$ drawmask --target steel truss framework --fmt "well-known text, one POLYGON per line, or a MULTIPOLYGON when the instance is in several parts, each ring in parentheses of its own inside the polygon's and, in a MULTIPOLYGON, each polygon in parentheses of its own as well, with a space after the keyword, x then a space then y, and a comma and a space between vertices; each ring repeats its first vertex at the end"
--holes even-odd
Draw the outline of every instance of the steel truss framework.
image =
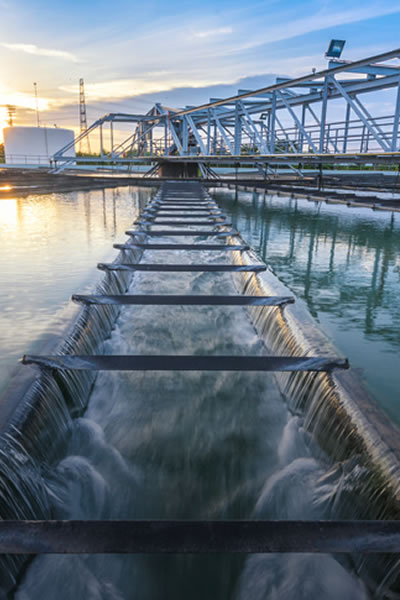
MULTIPOLYGON (((99 157, 85 157, 85 163, 124 165, 128 168, 138 161, 151 164, 149 175, 155 172, 160 161, 182 160, 198 161, 203 177, 212 174, 209 164, 228 163, 234 164, 251 163, 266 175, 270 165, 283 161, 288 164, 304 163, 336 157, 356 162, 371 160, 372 153, 378 158, 393 158, 399 149, 400 88, 400 67, 392 62, 400 57, 400 48, 390 52, 352 62, 339 60, 329 61, 327 69, 294 79, 278 78, 275 84, 256 90, 239 90, 236 96, 223 99, 211 98, 209 103, 198 106, 187 106, 183 109, 172 109, 157 103, 146 115, 110 113, 97 120, 75 140, 75 145, 88 136, 98 135, 99 157), (380 92, 395 87, 395 97, 390 115, 371 114, 362 99, 363 94, 380 92), (115 128, 121 124, 131 125, 130 132, 122 142, 115 143, 115 128), (343 118, 328 121, 328 113, 332 106, 336 116, 340 111, 343 118), (105 136, 110 149, 105 151, 105 136)), ((56 153, 53 158, 56 173, 76 162, 65 154, 73 146, 73 142, 56 153)), ((373 105, 379 106, 375 99, 373 105)))

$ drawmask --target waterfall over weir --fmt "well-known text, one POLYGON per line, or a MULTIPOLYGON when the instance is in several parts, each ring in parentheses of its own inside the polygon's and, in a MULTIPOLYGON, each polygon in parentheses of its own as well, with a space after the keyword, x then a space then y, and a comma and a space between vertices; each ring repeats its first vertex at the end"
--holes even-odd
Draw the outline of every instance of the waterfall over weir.
MULTIPOLYGON (((103 371, 42 369, 1 434, 0 482, 2 492, 1 517, 7 519, 397 519, 399 515, 399 445, 394 428, 373 408, 351 371, 278 373, 253 371, 103 371)), ((243 556, 221 555, 138 556, 106 555, 79 556, 43 555, 28 563, 24 557, 4 556, 1 563, 2 590, 14 589, 17 600, 55 599, 160 599, 164 598, 269 599, 399 598, 399 556, 348 556, 280 554, 243 556)), ((333 356, 337 354, 306 313, 296 305, 250 306, 103 304, 85 303, 56 355, 227 355, 235 357, 305 356, 333 356)), ((146 271, 120 270, 119 264, 220 265, 260 265, 258 257, 248 250, 223 251, 226 237, 216 238, 222 249, 157 249, 140 247, 160 241, 152 237, 159 225, 152 223, 109 266, 96 296, 130 294, 231 295, 291 297, 272 273, 209 271, 146 271)), ((163 184, 152 205, 173 195, 177 201, 195 194, 204 201, 212 201, 198 184, 163 184)), ((227 233, 229 244, 245 244, 222 223, 217 234, 227 233)), ((173 227, 161 242, 181 243, 173 227)), ((208 237, 199 241, 192 226, 191 244, 209 244, 208 237)))

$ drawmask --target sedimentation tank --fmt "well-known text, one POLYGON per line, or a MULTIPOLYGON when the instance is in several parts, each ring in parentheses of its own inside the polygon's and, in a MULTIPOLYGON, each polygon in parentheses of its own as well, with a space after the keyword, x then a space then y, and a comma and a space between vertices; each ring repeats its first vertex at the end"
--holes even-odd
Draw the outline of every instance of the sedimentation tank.
MULTIPOLYGON (((130 242, 118 246, 120 253, 113 264, 101 265, 106 274, 94 297, 75 297, 83 305, 71 329, 55 352, 58 360, 27 358, 25 362, 41 362, 43 368, 0 436, 2 455, 0 462, 2 494, 10 502, 2 507, 2 518, 45 519, 138 519, 155 518, 240 519, 246 517, 268 519, 399 519, 399 444, 395 429, 378 412, 374 412, 363 387, 351 371, 326 372, 262 373, 195 372, 187 373, 99 372, 90 369, 58 368, 71 355, 100 355, 105 365, 111 355, 148 354, 235 355, 236 362, 247 357, 266 359, 272 354, 292 357, 333 356, 337 353, 304 309, 288 302, 291 295, 240 236, 221 221, 209 234, 187 223, 179 232, 173 220, 183 221, 183 199, 194 197, 207 215, 196 215, 197 224, 218 214, 218 208, 200 185, 183 183, 172 188, 164 184, 141 220, 129 232, 130 242), (127 292, 143 296, 172 294, 220 296, 239 292, 241 299, 255 300, 255 306, 174 306, 124 305, 122 298, 127 292), (257 305, 257 298, 287 298, 285 303, 257 305), (179 247, 184 236, 194 237, 191 250, 179 247), (154 214, 176 210, 174 218, 160 215, 156 224, 154 214), (196 267, 208 265, 207 273, 196 267)), ((368 599, 371 589, 377 598, 395 598, 398 591, 398 557, 273 556, 223 557, 37 557, 27 569, 17 593, 17 599, 53 598, 64 585, 63 598, 178 598, 281 598, 368 599)), ((24 558, 5 557, 1 573, 5 589, 17 584, 24 558)), ((188 210, 195 219, 193 203, 188 210)))
MULTIPOLYGON (((33 127, 12 126, 3 129, 5 152, 5 160, 6 164, 22 165, 49 165, 51 157, 59 150, 74 140, 74 131, 62 128, 33 127)), ((75 150, 73 146, 65 154, 69 157, 75 157, 75 150)))

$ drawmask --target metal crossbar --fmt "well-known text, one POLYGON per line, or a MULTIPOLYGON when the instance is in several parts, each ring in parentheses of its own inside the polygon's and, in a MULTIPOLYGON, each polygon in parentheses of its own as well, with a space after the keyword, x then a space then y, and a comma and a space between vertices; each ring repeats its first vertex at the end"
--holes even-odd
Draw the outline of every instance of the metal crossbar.
POLYGON ((220 211, 203 211, 200 213, 193 213, 192 211, 184 213, 180 213, 176 214, 174 212, 170 212, 167 208, 162 210, 152 211, 144 210, 140 216, 140 219, 149 220, 164 218, 171 218, 177 220, 192 219, 199 220, 208 218, 214 220, 222 220, 226 219, 226 215, 225 215, 220 211))
POLYGON ((257 272, 265 271, 267 268, 264 264, 256 265, 206 264, 173 264, 157 263, 153 264, 135 263, 100 263, 96 266, 101 270, 116 271, 139 271, 172 272, 257 272))
POLYGON ((203 250, 240 251, 244 251, 249 249, 249 246, 245 245, 215 244, 170 244, 156 244, 137 243, 133 244, 114 244, 113 247, 122 250, 134 250, 138 248, 156 250, 194 250, 198 251, 203 250))
POLYGON ((295 302, 294 297, 274 296, 268 296, 222 295, 218 296, 210 295, 109 295, 87 295, 73 294, 72 300, 79 303, 88 304, 108 305, 112 304, 123 305, 186 305, 207 305, 230 306, 283 306, 295 302))
MULTIPOLYGON (((208 521, 146 520, 108 521, 0 521, 0 553, 13 554, 33 554, 56 553, 75 554, 120 553, 260 553, 284 552, 341 553, 387 553, 400 551, 400 521, 208 521)), ((349 369, 347 358, 298 356, 126 355, 63 355, 47 356, 25 355, 22 360, 23 364, 31 364, 50 371, 169 371, 320 372, 330 372, 335 369, 349 369)), ((207 295, 174 295, 152 294, 90 295, 74 294, 72 300, 87 305, 157 305, 282 307, 295 301, 292 296, 207 295)), ((175 200, 153 203, 142 216, 147 215, 148 221, 136 221, 140 225, 199 225, 215 223, 215 227, 229 225, 225 221, 217 222, 217 214, 207 202, 209 215, 216 218, 204 221, 198 220, 155 221, 173 215, 167 211, 190 211, 204 214, 189 214, 185 217, 203 219, 207 210, 199 207, 200 202, 189 203, 182 195, 182 204, 175 200), (165 207, 170 202, 175 206, 165 207)), ((99 263, 98 268, 109 271, 161 271, 260 272, 266 270, 266 265, 192 264, 99 263)), ((249 246, 242 244, 155 244, 139 242, 132 244, 114 244, 115 248, 123 250, 206 250, 239 251, 248 250, 249 246)), ((142 230, 130 230, 125 233, 131 236, 183 236, 226 237, 238 235, 237 231, 194 231, 181 229, 152 231, 142 230)))
POLYGON ((251 371, 312 372, 331 371, 335 369, 349 369, 348 360, 331 357, 279 357, 249 356, 209 356, 187 355, 69 355, 51 356, 25 355, 22 360, 22 364, 35 364, 41 367, 50 369, 75 370, 148 371, 251 371))
POLYGON ((198 220, 208 220, 212 222, 225 218, 221 213, 202 213, 188 214, 176 213, 178 214, 171 213, 167 213, 159 212, 153 213, 145 212, 147 213, 142 213, 141 220, 150 221, 154 221, 157 219, 168 219, 181 220, 185 223, 187 222, 186 219, 196 220, 196 225, 198 222, 198 220))
POLYGON ((130 236, 134 236, 139 234, 143 235, 144 234, 150 236, 194 236, 211 237, 213 236, 226 237, 238 235, 237 231, 233 230, 225 231, 201 230, 160 230, 156 231, 150 230, 127 230, 125 233, 130 236))
POLYGON ((216 206, 216 202, 212 201, 213 200, 207 201, 199 201, 195 200, 189 201, 179 201, 167 200, 169 201, 161 200, 155 200, 148 203, 148 206, 182 206, 201 207, 205 206, 207 207, 212 206, 216 206))
POLYGON ((194 209, 198 208, 199 210, 209 208, 219 208, 215 202, 153 202, 148 206, 161 206, 179 208, 194 208, 194 209))
POLYGON ((202 208, 198 207, 181 207, 171 206, 167 205, 169 206, 149 207, 146 212, 157 212, 159 213, 164 211, 175 212, 184 212, 188 211, 193 212, 217 212, 217 211, 221 214, 217 207, 206 207, 202 208))
POLYGON ((228 226, 232 224, 225 221, 220 221, 216 219, 200 220, 165 220, 161 219, 156 221, 157 220, 143 220, 137 221, 137 224, 147 226, 153 226, 168 225, 172 226, 181 225, 203 225, 228 226))
POLYGON ((400 551, 400 521, 251 521, 247 520, 207 521, 166 520, 114 521, 0 521, 0 554, 102 554, 155 553, 170 554, 237 553, 393 553, 400 551))
POLYGON ((195 218, 199 219, 209 217, 214 219, 221 218, 225 218, 223 213, 215 211, 203 211, 200 213, 194 213, 194 215, 192 210, 187 214, 182 211, 176 213, 165 210, 152 211, 148 210, 143 212, 141 216, 149 219, 162 218, 176 218, 178 217, 183 219, 190 218, 195 218))
POLYGON ((195 207, 200 206, 215 206, 218 204, 212 200, 202 200, 202 201, 195 199, 176 200, 168 199, 167 200, 163 199, 155 200, 148 204, 155 205, 166 205, 187 206, 191 206, 195 207))

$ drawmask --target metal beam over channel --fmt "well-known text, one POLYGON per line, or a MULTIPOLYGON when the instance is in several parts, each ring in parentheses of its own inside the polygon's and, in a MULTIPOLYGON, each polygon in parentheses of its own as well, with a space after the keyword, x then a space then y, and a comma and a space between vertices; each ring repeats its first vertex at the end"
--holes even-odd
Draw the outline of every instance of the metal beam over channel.
POLYGON ((45 356, 25 355, 22 360, 23 364, 28 365, 33 364, 43 368, 56 370, 135 371, 267 371, 292 372, 328 372, 334 369, 349 369, 348 359, 339 359, 331 357, 302 357, 224 356, 158 355, 154 356, 138 355, 90 355, 81 356, 77 355, 45 356))
MULTIPOLYGON (((400 521, 392 521, 224 521, 111 521, 0 521, 0 553, 85 553, 201 553, 220 552, 237 553, 302 552, 359 552, 367 553, 398 552, 400 548, 400 521)), ((149 355, 132 354, 118 355, 103 355, 62 354, 49 356, 25 355, 22 363, 35 365, 57 380, 71 371, 244 371, 283 372, 297 376, 302 372, 320 373, 326 381, 333 377, 332 371, 350 368, 347 359, 335 356, 215 355, 194 353, 190 355, 175 354, 161 355, 156 353, 149 355)), ((141 252, 153 252, 154 247, 166 248, 169 252, 159 263, 144 263, 142 254, 135 263, 120 262, 131 245, 122 244, 122 252, 114 263, 99 266, 105 269, 107 278, 118 278, 120 270, 142 270, 146 279, 148 271, 200 271, 204 272, 217 271, 228 273, 245 272, 244 280, 256 282, 260 291, 265 263, 252 264, 252 254, 245 255, 245 244, 236 230, 217 231, 218 223, 206 233, 198 228, 180 229, 173 225, 155 235, 170 237, 169 244, 152 244, 153 222, 148 229, 129 230, 129 236, 138 237, 136 248, 141 252), (175 251, 183 252, 208 247, 203 243, 181 244, 173 239, 180 234, 197 239, 203 236, 227 234, 228 239, 212 245, 212 250, 225 248, 220 258, 221 264, 215 264, 207 252, 199 256, 204 262, 193 265, 189 262, 174 264, 175 251)), ((75 294, 73 300, 84 305, 82 310, 87 312, 107 311, 112 306, 136 305, 197 306, 209 306, 218 312, 222 306, 251 307, 252 311, 276 311, 282 318, 286 305, 294 302, 294 297, 251 295, 246 283, 241 294, 220 295, 162 294, 125 294, 111 295, 99 293, 94 295, 75 294)), ((197 182, 163 183, 147 209, 158 215, 172 197, 176 203, 208 199, 210 214, 218 208, 204 188, 197 182)), ((179 314, 174 326, 179 327, 179 314)), ((138 226, 140 216, 132 226, 138 226)))
POLYGON ((0 554, 80 554, 175 553, 190 554, 213 553, 276 553, 286 552, 295 553, 377 553, 400 552, 400 521, 274 521, 248 520, 205 521, 129 520, 87 521, 0 521, 0 554))
MULTIPOLYGON (((358 163, 362 162, 399 161, 400 83, 400 47, 392 51, 355 61, 330 60, 326 69, 295 78, 278 78, 274 84, 255 90, 239 90, 238 94, 224 99, 211 99, 209 103, 176 109, 157 103, 145 114, 110 113, 97 120, 74 141, 79 144, 87 137, 93 147, 99 147, 98 156, 84 157, 85 164, 131 170, 136 163, 149 164, 148 175, 154 176, 162 164, 172 176, 175 163, 186 164, 186 172, 193 177, 199 167, 201 176, 216 176, 211 167, 220 164, 251 165, 266 173, 271 165, 321 162, 326 159, 336 162, 358 163), (392 106, 386 114, 376 112, 381 104, 377 95, 392 89, 392 94, 386 97, 386 103, 392 106), (116 134, 117 128, 122 128, 118 140, 116 134)), ((73 141, 53 155, 54 172, 76 165, 76 160, 66 155, 73 145, 73 141)))

